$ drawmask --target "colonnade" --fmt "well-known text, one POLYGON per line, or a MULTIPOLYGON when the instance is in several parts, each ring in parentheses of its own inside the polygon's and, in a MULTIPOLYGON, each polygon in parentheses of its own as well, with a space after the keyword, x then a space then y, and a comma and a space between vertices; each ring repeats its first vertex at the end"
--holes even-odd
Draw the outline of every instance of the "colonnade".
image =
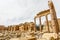
POLYGON ((48 10, 42 11, 37 14, 34 19, 35 25, 36 23, 36 18, 39 18, 39 24, 40 22, 39 29, 40 27, 40 32, 42 32, 42 24, 41 17, 45 16, 46 20, 47 25, 46 23, 47 26, 46 26, 48 29, 47 31, 50 32, 49 29, 48 19, 48 14, 51 14, 48 12, 50 12, 49 8, 48 10))
POLYGON ((46 26, 47 24, 46 28, 47 26, 47 31, 50 32, 49 28, 48 17, 47 18, 48 14, 51 14, 51 22, 53 30, 53 32, 58 33, 59 31, 59 25, 57 19, 56 13, 52 0, 49 0, 48 3, 48 5, 49 9, 44 11, 39 12, 34 18, 35 25, 36 23, 36 18, 39 18, 40 24, 40 32, 42 32, 42 30, 41 25, 42 27, 41 17, 44 16, 46 17, 46 26))

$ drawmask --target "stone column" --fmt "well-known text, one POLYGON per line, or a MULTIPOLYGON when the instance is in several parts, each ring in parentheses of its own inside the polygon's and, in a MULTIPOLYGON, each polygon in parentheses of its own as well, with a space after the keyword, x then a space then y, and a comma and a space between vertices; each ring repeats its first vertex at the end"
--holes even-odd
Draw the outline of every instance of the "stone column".
POLYGON ((40 30, 42 33, 42 28, 41 25, 42 27, 41 21, 41 17, 39 17, 40 25, 40 30))
POLYGON ((34 31, 38 31, 36 29, 35 23, 34 26, 34 31))
POLYGON ((12 28, 11 26, 11 30, 12 32, 12 28))
POLYGON ((10 26, 10 30, 11 32, 11 28, 10 26))
POLYGON ((49 27, 48 18, 46 14, 45 18, 46 16, 46 23, 47 31, 50 32, 49 27))
POLYGON ((10 31, 10 27, 8 27, 8 31, 10 31))
MULTIPOLYGON (((58 36, 59 31, 59 26, 57 18, 55 9, 52 1, 48 1, 48 3, 50 10, 51 15, 51 19, 53 30, 53 32, 57 33, 57 34, 58 36)), ((55 40, 59 40, 59 36, 56 37, 58 38, 55 40)))
POLYGON ((35 27, 34 25, 34 31, 36 31, 36 18, 34 18, 34 23, 35 27))
POLYGON ((15 28, 16 28, 14 25, 14 30, 15 32, 15 28))
POLYGON ((9 31, 11 31, 11 26, 9 26, 9 31))
POLYGON ((28 27, 28 30, 30 33, 31 29, 30 24, 28 27))
POLYGON ((48 1, 48 3, 50 10, 51 15, 51 19, 53 30, 53 32, 58 33, 59 31, 59 27, 57 18, 55 9, 52 1, 48 1))

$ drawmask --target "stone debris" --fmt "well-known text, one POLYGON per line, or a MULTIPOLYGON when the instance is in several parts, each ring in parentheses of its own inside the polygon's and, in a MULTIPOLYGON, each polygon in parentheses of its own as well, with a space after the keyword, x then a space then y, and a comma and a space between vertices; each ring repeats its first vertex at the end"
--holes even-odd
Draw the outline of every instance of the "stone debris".
POLYGON ((55 33, 44 33, 42 37, 42 38, 46 38, 48 40, 52 37, 55 39, 56 39, 58 35, 55 33))
MULTIPOLYGON (((57 34, 55 33, 45 33, 41 32, 43 33, 37 32, 32 32, 34 31, 30 32, 26 32, 18 33, 20 32, 16 33, 18 32, 13 32, 9 33, 11 32, 4 33, 0 33, 0 39, 5 40, 47 40, 51 39, 52 36, 55 40, 57 38, 57 34)), ((60 34, 60 33, 59 32, 59 34, 60 34)))
POLYGON ((48 1, 48 6, 49 6, 49 9, 48 10, 45 10, 38 13, 34 18, 34 22, 26 22, 24 24, 23 23, 18 25, 11 25, 7 27, 2 26, 0 28, 1 31, 0 31, 0 40, 55 40, 55 39, 57 40, 60 39, 60 33, 59 33, 59 25, 58 25, 57 16, 56 15, 55 9, 52 1, 48 1), (41 23, 41 18, 42 16, 45 16, 46 19, 46 25, 42 25, 42 23, 41 23), (38 31, 36 27, 36 18, 39 18, 39 21, 40 21, 40 25, 39 25, 38 31), (48 14, 51 14, 51 23, 52 25, 49 25, 48 17, 47 18, 48 14), (52 28, 50 29, 50 28, 52 28), (51 30, 52 29, 52 30, 51 30))

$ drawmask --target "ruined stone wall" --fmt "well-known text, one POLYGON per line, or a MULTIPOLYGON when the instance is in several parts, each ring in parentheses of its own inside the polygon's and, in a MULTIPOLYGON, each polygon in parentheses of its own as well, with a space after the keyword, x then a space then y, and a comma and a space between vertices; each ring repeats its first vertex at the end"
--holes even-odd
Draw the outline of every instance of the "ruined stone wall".
POLYGON ((6 28, 5 27, 4 25, 0 25, 0 31, 2 31, 6 28))

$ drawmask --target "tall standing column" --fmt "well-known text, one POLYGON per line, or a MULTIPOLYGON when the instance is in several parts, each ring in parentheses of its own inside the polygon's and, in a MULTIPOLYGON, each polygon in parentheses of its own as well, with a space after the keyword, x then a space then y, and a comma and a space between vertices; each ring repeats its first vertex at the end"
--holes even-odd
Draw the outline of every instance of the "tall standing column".
MULTIPOLYGON (((59 31, 59 24, 58 23, 56 14, 54 6, 52 1, 49 1, 48 3, 50 10, 51 15, 51 19, 53 30, 53 32, 57 33, 57 34, 58 36, 59 31)), ((56 37, 58 38, 55 40, 59 40, 59 36, 56 37)))
POLYGON ((52 1, 48 1, 49 9, 50 7, 51 18, 52 26, 54 30, 53 31, 53 32, 58 33, 59 31, 59 27, 56 14, 54 6, 52 1))
POLYGON ((47 31, 50 32, 49 27, 48 18, 46 14, 45 18, 46 16, 46 21, 47 31))
POLYGON ((42 33, 42 28, 41 25, 42 27, 41 21, 41 17, 39 17, 40 25, 40 30, 42 33))

